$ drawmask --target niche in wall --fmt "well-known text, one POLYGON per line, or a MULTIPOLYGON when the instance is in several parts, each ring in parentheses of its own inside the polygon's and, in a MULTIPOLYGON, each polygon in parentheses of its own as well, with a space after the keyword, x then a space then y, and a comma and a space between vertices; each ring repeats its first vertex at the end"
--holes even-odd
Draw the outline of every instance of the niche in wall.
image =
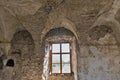
POLYGON ((14 60, 13 59, 9 59, 7 62, 6 66, 10 67, 14 67, 15 63, 14 65, 14 60))
MULTIPOLYGON (((120 75, 119 74, 120 68, 117 66, 120 66, 119 62, 120 62, 119 46, 115 35, 116 35, 114 29, 112 29, 112 26, 103 25, 99 25, 97 26, 96 26, 92 28, 91 27, 91 32, 89 34, 89 39, 88 37, 89 41, 89 50, 90 54, 89 59, 87 62, 89 63, 85 64, 89 67, 86 68, 86 71, 89 70, 88 73, 89 79, 91 80, 95 80, 100 79, 107 80, 105 79, 112 80, 113 78, 113 77, 117 80, 117 79, 119 80, 119 76, 117 77, 116 75, 120 75), (115 75, 114 75, 110 73, 114 73, 115 75), (95 75, 94 77, 92 76, 95 75), (107 70, 107 74, 106 72, 107 70), (109 78, 108 76, 109 74, 109 78)), ((86 62, 86 59, 85 60, 86 62)))
POLYGON ((34 41, 31 34, 29 34, 31 33, 26 30, 23 30, 16 32, 13 37, 11 41, 12 44, 11 45, 12 52, 15 52, 15 55, 17 51, 18 54, 22 52, 26 52, 29 53, 33 51, 34 47, 34 41))

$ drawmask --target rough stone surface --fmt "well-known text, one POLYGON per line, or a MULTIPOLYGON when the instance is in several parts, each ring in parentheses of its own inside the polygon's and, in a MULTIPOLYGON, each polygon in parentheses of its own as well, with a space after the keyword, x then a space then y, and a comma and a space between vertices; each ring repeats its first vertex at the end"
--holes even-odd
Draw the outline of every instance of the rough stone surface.
POLYGON ((115 19, 119 21, 120 23, 120 14, 119 16, 120 12, 120 8, 115 16, 115 19))
MULTIPOLYGON (((52 41, 55 41, 61 39, 60 35, 68 34, 72 33, 76 40, 73 51, 77 55, 77 59, 76 63, 77 67, 76 73, 74 73, 75 76, 70 79, 77 80, 120 80, 120 24, 120 0, 0 0, 0 58, 3 54, 5 57, 0 61, 3 61, 3 65, 1 70, 0 68, 0 80, 42 80, 45 52, 45 39, 51 36, 52 38, 54 34, 58 37, 52 41), (57 28, 64 28, 71 32, 64 32, 66 31, 59 32, 62 34, 58 34, 59 31, 56 31, 50 35, 46 35, 52 30, 56 29, 57 28), (14 67, 10 67, 6 66, 6 64, 9 59, 13 59, 15 64, 15 66, 14 67)), ((69 80, 70 76, 65 76, 61 75, 64 77, 58 76, 60 80, 69 80)), ((57 80, 55 76, 48 78, 51 80, 57 80)))

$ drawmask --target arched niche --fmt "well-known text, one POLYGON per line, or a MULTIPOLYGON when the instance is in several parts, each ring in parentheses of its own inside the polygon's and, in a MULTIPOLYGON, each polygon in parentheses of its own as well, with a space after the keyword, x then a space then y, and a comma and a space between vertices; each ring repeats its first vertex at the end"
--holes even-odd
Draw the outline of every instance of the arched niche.
POLYGON ((89 43, 89 62, 88 60, 89 67, 87 68, 89 71, 88 73, 89 79, 94 80, 92 79, 97 79, 102 77, 103 79, 107 79, 105 78, 112 80, 112 78, 113 77, 115 77, 116 77, 116 79, 119 77, 115 76, 120 74, 118 73, 120 70, 118 66, 120 66, 119 62, 120 62, 119 46, 119 44, 116 38, 115 29, 112 29, 114 28, 108 25, 97 25, 90 29, 91 31, 88 33, 89 37, 88 41, 89 43), (114 73, 117 75, 113 75, 109 73, 114 73), (96 77, 92 77, 92 75, 98 76, 96 77), (112 77, 109 77, 106 75, 113 76, 112 77), (95 66, 94 64, 99 64, 95 66), (107 74, 106 72, 107 70, 107 74))
MULTIPOLYGON (((105 28, 105 26, 110 29, 113 31, 111 32, 107 32, 110 33, 114 36, 114 37, 117 43, 117 45, 119 48, 120 50, 120 45, 119 47, 120 43, 120 39, 119 41, 120 37, 120 29, 119 25, 120 25, 116 20, 108 21, 104 21, 103 19, 103 21, 99 23, 100 22, 98 22, 91 27, 88 32, 89 33, 87 34, 92 34, 90 33, 89 32, 98 27, 99 27, 103 28, 100 26, 104 26, 105 28)), ((106 33, 105 31, 104 33, 106 33)), ((90 36, 91 35, 89 35, 89 36, 90 36)), ((120 51, 119 50, 119 52, 120 52, 120 51)))
POLYGON ((115 47, 119 48, 119 42, 118 42, 116 34, 117 34, 116 29, 112 29, 114 28, 108 25, 96 25, 98 26, 94 26, 93 29, 92 27, 88 33, 89 37, 89 39, 88 39, 90 43, 90 45, 93 45, 98 46, 96 45, 101 46, 99 45, 104 46, 117 46, 115 47))
POLYGON ((14 67, 15 66, 14 61, 13 59, 9 59, 6 64, 7 67, 14 67))
POLYGON ((19 31, 18 31, 14 34, 12 39, 11 42, 11 53, 18 52, 18 51, 21 52, 24 50, 29 51, 30 53, 31 49, 33 52, 34 46, 34 41, 31 34, 29 34, 31 33, 26 30, 21 30, 19 31))
MULTIPOLYGON (((103 19, 103 20, 95 22, 95 24, 91 27, 90 28, 88 32, 95 28, 95 27, 99 26, 98 27, 102 26, 106 26, 112 30, 112 33, 116 40, 117 40, 118 44, 120 44, 120 39, 119 41, 120 37, 120 26, 119 28, 120 25, 118 21, 114 20, 107 21, 103 19)), ((90 33, 88 33, 88 34, 89 34, 90 33)))
MULTIPOLYGON (((71 63, 72 69, 71 67, 72 73, 74 73, 73 75, 69 76, 66 76, 66 75, 62 77, 65 79, 65 76, 67 80, 70 78, 68 77, 71 77, 71 80, 75 79, 76 80, 77 80, 77 61, 76 46, 77 41, 76 37, 73 32, 72 32, 68 29, 67 29, 64 27, 57 27, 55 28, 50 29, 52 30, 48 30, 50 31, 46 33, 43 39, 43 42, 45 50, 45 56, 43 66, 44 64, 43 69, 43 76, 42 74, 43 80, 47 80, 48 78, 48 80, 52 78, 54 76, 50 75, 52 76, 48 76, 52 73, 48 72, 50 71, 50 56, 51 48, 50 48, 52 43, 64 43, 68 42, 70 43, 72 48, 70 49, 72 49, 71 52, 72 50, 71 55, 72 55, 71 59, 71 63)), ((56 75, 56 80, 57 80, 57 76, 56 75)))
POLYGON ((104 25, 98 25, 90 29, 89 33, 88 31, 89 37, 89 39, 90 45, 101 46, 116 46, 118 49, 119 45, 119 41, 118 43, 116 36, 114 29, 113 30, 110 26, 104 25))
POLYGON ((112 28, 105 25, 99 25, 97 26, 96 26, 90 29, 90 31, 88 33, 89 37, 94 40, 98 40, 103 37, 108 33, 112 33, 114 31, 111 29, 112 28))

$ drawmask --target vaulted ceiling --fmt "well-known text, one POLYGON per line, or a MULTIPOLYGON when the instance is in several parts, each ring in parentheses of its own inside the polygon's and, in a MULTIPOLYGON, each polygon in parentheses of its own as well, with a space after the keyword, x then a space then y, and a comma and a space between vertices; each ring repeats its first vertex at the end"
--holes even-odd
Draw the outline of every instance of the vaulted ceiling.
MULTIPOLYGON (((0 27, 5 38, 9 40, 11 40, 15 32, 21 30, 21 29, 25 29, 29 31, 33 35, 38 34, 36 35, 40 35, 40 32, 45 28, 46 24, 51 26, 54 23, 60 18, 64 18, 63 17, 71 21, 76 25, 76 29, 78 30, 79 34, 83 34, 88 31, 90 27, 93 27, 97 25, 95 24, 104 24, 104 20, 106 23, 107 21, 114 22, 118 26, 120 21, 119 16, 120 16, 119 11, 120 13, 120 4, 119 6, 120 1, 118 0, 0 0, 0 27), (118 22, 118 24, 113 21, 111 20, 114 20, 118 22)), ((120 27, 117 27, 116 30, 120 30, 120 27)), ((82 36, 84 35, 79 35, 82 36)))

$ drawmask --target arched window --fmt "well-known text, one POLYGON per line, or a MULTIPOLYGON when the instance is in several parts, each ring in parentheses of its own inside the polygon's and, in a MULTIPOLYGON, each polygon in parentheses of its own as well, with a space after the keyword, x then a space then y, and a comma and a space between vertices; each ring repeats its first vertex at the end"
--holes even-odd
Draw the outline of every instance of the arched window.
POLYGON ((14 60, 13 59, 9 59, 7 62, 6 66, 13 67, 14 67, 14 60))
POLYGON ((56 28, 52 29, 48 32, 44 38, 45 48, 45 54, 44 63, 43 76, 43 80, 45 77, 45 80, 46 80, 54 75, 62 75, 64 74, 65 76, 71 74, 70 77, 75 78, 75 76, 78 76, 73 74, 76 74, 77 70, 77 66, 76 61, 77 63, 76 50, 75 52, 76 48, 76 38, 73 33, 74 32, 72 32, 69 30, 63 27, 59 27, 61 28, 56 28))

